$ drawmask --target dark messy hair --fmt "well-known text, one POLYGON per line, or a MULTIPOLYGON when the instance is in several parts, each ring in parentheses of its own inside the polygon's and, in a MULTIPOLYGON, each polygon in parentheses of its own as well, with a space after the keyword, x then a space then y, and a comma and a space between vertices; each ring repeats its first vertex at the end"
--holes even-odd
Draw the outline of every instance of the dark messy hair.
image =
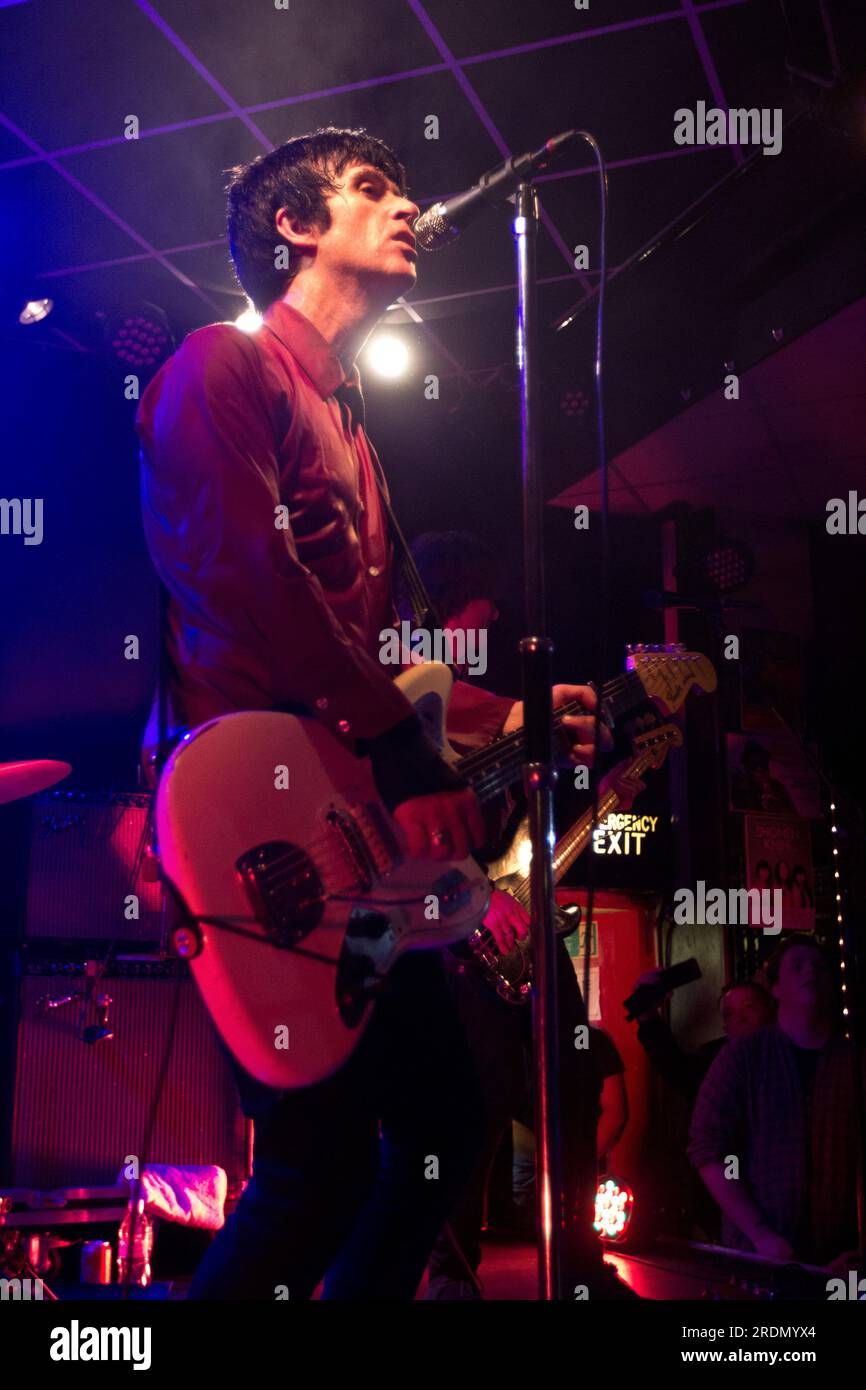
MULTIPOLYGON (((493 553, 477 535, 466 531, 424 532, 414 540, 410 547, 413 558, 434 606, 444 621, 462 611, 472 599, 498 600, 501 587, 500 565, 493 553)), ((401 618, 412 620, 412 612, 402 573, 395 583, 396 604, 401 618)))
POLYGON ((729 983, 723 986, 719 996, 719 1006, 726 996, 733 991, 746 990, 752 993, 761 1003, 774 1007, 775 1001, 761 984, 754 980, 744 980, 729 983))
POLYGON ((767 961, 765 971, 768 984, 771 987, 777 984, 780 978, 781 966, 785 957, 791 950, 799 948, 807 948, 816 952, 821 956, 831 972, 835 974, 835 962, 830 952, 815 937, 798 935, 789 937, 779 943, 767 961))
POLYGON ((227 170, 231 180, 227 185, 227 230, 231 255, 239 282, 256 309, 261 312, 282 295, 299 268, 298 258, 290 249, 288 268, 278 269, 275 264, 277 247, 286 244, 275 228, 275 213, 284 206, 305 225, 327 230, 330 220, 325 197, 336 188, 336 181, 350 164, 368 163, 380 171, 405 193, 406 172, 392 150, 382 141, 361 129, 326 127, 298 137, 246 164, 227 170))

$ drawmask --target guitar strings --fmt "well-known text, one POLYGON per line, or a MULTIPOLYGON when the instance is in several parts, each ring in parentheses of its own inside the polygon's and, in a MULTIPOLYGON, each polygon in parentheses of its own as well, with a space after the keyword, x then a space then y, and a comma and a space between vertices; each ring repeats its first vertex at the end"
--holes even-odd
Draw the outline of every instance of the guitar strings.
MULTIPOLYGON (((455 770, 462 774, 467 771, 476 795, 485 800, 506 789, 514 779, 513 759, 522 755, 522 728, 458 759, 455 770), (508 756, 503 760, 503 748, 508 756)), ((322 868, 326 871, 341 863, 345 870, 343 854, 335 847, 333 833, 326 833, 309 840, 306 850, 290 850, 272 859, 270 867, 279 866, 288 878, 298 870, 311 851, 321 850, 323 854, 322 868)), ((586 711, 577 699, 555 710, 555 720, 557 724, 572 711, 586 711)), ((605 689, 604 699, 614 698, 620 687, 626 687, 629 679, 625 676, 614 678, 605 689)), ((272 880, 275 887, 282 886, 284 878, 272 880)))
MULTIPOLYGON (((287 851, 271 860, 271 867, 280 866, 278 875, 268 874, 270 887, 279 888, 296 871, 308 856, 306 852, 300 849, 287 851)), ((311 842, 310 849, 318 844, 327 845, 330 852, 324 854, 320 867, 325 872, 339 868, 346 872, 345 854, 334 845, 333 832, 311 842)), ((566 850, 564 842, 577 832, 574 825, 554 848, 554 859, 567 852, 571 862, 581 852, 588 835, 588 826, 578 832, 566 850)), ((648 748, 632 760, 630 775, 636 773, 640 775, 652 761, 652 753, 648 748)), ((616 793, 609 793, 602 801, 602 809, 607 810, 608 802, 616 799, 616 793)), ((479 784, 495 785, 496 777, 489 774, 486 778, 479 779, 479 784)), ((329 892, 327 897, 339 900, 347 895, 329 892)), ((524 876, 521 882, 520 890, 529 884, 529 876, 524 876)), ((431 861, 444 863, 449 861, 431 861)))
MULTIPOLYGON (((506 789, 514 780, 513 758, 522 754, 523 732, 521 728, 461 757, 457 762, 455 770, 468 776, 477 795, 484 801, 506 789)), ((288 877, 298 870, 311 851, 321 849, 323 853, 322 869, 327 872, 339 865, 346 867, 343 855, 334 845, 333 833, 316 836, 308 843, 307 850, 290 850, 271 861, 272 866, 280 866, 288 877)), ((611 679, 602 690, 602 700, 612 700, 633 681, 634 673, 627 673, 611 679)), ((554 727, 559 727, 563 719, 573 713, 592 714, 576 699, 558 708, 554 713, 554 727)), ((273 879, 274 886, 279 887, 286 879, 273 879)))

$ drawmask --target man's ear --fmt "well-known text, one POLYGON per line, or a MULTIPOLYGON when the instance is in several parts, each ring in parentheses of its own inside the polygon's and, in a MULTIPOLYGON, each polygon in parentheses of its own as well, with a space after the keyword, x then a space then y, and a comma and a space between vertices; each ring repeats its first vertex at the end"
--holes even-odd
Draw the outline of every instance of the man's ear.
POLYGON ((275 228, 277 232, 295 253, 311 252, 315 250, 318 238, 317 230, 313 227, 306 224, 299 218, 290 214, 287 208, 281 207, 277 212, 275 218, 275 228))

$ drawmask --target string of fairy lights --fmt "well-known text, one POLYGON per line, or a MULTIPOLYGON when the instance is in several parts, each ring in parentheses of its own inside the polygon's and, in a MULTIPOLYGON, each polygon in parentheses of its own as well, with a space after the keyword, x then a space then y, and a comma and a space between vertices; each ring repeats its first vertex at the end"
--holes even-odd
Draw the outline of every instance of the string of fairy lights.
MULTIPOLYGON (((834 844, 832 848, 834 886, 835 890, 836 916, 837 927, 839 932, 838 943, 840 950, 840 967, 843 977, 841 984, 841 989, 843 996, 847 996, 847 984, 845 976, 847 965, 845 957, 845 944, 844 921, 842 907, 842 885, 839 866, 840 860, 838 845, 834 844)), ((835 836, 838 832, 838 827, 836 823, 836 803, 830 802, 831 822, 831 834, 835 836)), ((846 1000, 843 999, 842 1015, 847 1018, 849 1014, 846 1000)), ((850 1035, 846 1029, 845 1034, 846 1040, 850 1035)))

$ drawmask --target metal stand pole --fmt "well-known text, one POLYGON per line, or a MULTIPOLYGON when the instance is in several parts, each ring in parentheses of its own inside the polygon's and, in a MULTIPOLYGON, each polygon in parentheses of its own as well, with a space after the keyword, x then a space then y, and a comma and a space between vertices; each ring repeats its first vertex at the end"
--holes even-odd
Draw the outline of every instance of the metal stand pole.
POLYGON ((525 618, 527 634, 520 643, 523 671, 525 746, 524 779, 532 850, 531 873, 531 910, 534 972, 533 1019, 535 1066, 536 1180, 538 1207, 539 1299, 550 1301, 561 1295, 562 1238, 566 1220, 561 1145, 558 1011, 552 864, 553 826, 553 789, 556 778, 552 742, 551 663, 552 643, 546 635, 543 559, 543 518, 537 438, 538 385, 535 259, 539 218, 536 192, 529 182, 518 184, 513 230, 516 244, 518 297, 517 362, 520 376, 525 618))

